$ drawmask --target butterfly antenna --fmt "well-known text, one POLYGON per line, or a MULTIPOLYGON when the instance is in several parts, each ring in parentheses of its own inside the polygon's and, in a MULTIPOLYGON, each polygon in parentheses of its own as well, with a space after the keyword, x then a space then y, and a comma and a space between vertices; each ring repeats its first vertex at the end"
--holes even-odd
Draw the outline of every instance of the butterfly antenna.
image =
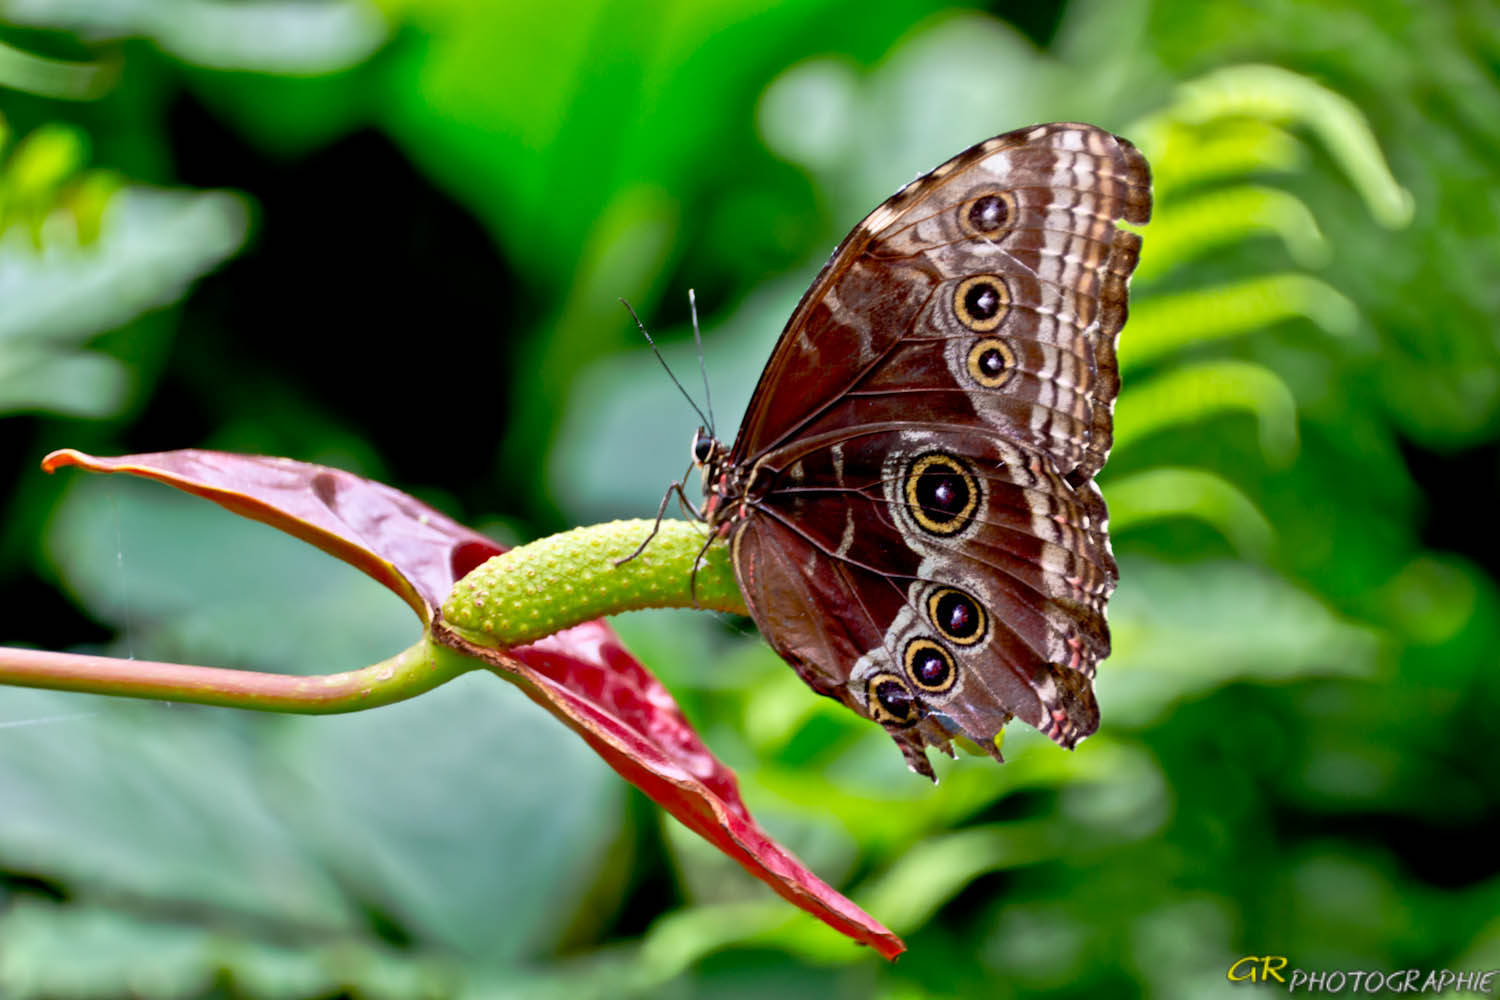
POLYGON ((712 423, 711 419, 704 414, 671 370, 651 336, 631 306, 625 299, 621 298, 620 301, 629 313, 658 360, 672 381, 693 408, 705 425, 711 427, 712 423))
POLYGON ((709 382, 706 372, 705 358, 697 314, 695 290, 689 288, 688 293, 692 323, 700 370, 705 390, 706 407, 708 411, 708 428, 710 437, 717 438, 709 382))

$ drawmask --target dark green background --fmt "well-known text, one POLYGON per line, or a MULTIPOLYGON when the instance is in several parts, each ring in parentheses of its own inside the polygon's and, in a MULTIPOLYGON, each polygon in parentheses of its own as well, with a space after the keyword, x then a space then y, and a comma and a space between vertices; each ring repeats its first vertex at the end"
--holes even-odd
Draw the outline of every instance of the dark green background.
POLYGON ((774 835, 909 941, 894 967, 824 932, 658 812, 517 692, 472 676, 412 703, 346 718, 300 720, 0 688, 0 997, 650 996, 756 997, 1257 996, 1224 974, 1242 954, 1284 954, 1301 969, 1500 968, 1496 506, 1500 506, 1500 184, 1500 12, 1488 3, 1087 2, 969 7, 911 3, 477 3, 162 5, 159 17, 100 0, 32 7, 0 32, 4 239, 0 243, 0 642, 296 672, 345 670, 390 655, 417 633, 400 602, 318 552, 160 488, 38 472, 40 456, 63 445, 108 454, 199 445, 331 463, 392 483, 511 542, 610 517, 645 516, 685 463, 695 419, 644 351, 617 298, 628 297, 693 387, 686 291, 696 288, 721 433, 729 434, 789 308, 843 232, 902 183, 977 139, 1037 121, 1082 118, 1130 135, 1154 161, 1159 195, 1121 347, 1120 445, 1103 477, 1123 578, 1111 611, 1117 653, 1100 670, 1103 730, 1070 755, 1021 730, 1007 740, 1008 763, 942 762, 936 789, 908 774, 884 734, 807 691, 742 622, 689 613, 631 615, 616 623, 634 651, 667 683, 774 835))

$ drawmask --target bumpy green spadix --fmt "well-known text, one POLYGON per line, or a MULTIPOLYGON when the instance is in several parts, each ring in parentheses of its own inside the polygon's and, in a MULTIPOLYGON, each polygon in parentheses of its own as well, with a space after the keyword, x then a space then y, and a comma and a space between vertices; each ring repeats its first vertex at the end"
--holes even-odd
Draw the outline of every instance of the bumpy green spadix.
POLYGON ((716 543, 705 548, 704 526, 664 519, 656 535, 638 556, 620 563, 638 549, 653 527, 651 520, 624 520, 572 530, 522 546, 490 559, 457 583, 441 609, 446 624, 472 643, 501 647, 527 644, 564 628, 604 615, 655 607, 696 607, 743 614, 747 611, 734 579, 726 544, 716 543), (691 568, 701 551, 696 577, 691 568))

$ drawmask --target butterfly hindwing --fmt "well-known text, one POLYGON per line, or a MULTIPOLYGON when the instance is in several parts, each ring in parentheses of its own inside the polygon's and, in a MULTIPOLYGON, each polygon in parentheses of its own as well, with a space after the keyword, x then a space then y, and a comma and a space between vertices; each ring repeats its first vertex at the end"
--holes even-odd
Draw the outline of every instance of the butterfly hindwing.
MULTIPOLYGON (((764 467, 776 484, 732 538, 746 599, 756 617, 776 620, 767 632, 803 655, 799 671, 813 687, 886 724, 906 749, 901 732, 938 713, 979 744, 989 746, 1013 714, 1068 746, 1097 727, 1097 711, 1085 681, 1110 645, 1103 607, 1117 577, 1102 523, 1046 457, 989 437, 916 423, 899 430, 860 433, 809 452, 783 468, 764 467), (910 702, 913 712, 904 718, 878 703, 880 678, 886 678, 886 695, 910 702)), ((925 742, 946 747, 946 729, 927 726, 925 742)))

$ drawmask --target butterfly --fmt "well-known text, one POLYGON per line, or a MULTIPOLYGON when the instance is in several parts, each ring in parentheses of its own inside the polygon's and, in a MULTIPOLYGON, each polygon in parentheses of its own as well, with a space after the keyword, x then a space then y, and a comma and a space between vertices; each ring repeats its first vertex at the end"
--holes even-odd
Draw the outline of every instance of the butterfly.
POLYGON ((1017 717, 1068 749, 1096 730, 1100 717, 1091 682, 1111 643, 1104 609, 1118 578, 1102 495, 1094 481, 1111 447, 1113 408, 1119 387, 1115 342, 1126 319, 1128 280, 1138 260, 1141 238, 1116 223, 1145 224, 1151 212, 1150 167, 1132 144, 1092 125, 1061 123, 1024 128, 981 142, 907 185, 867 216, 842 242, 803 297, 778 341, 731 448, 700 428, 691 447, 707 496, 701 514, 715 539, 725 539, 748 610, 763 635, 810 687, 884 726, 916 772, 934 778, 926 746, 953 754, 951 738, 964 735, 999 759, 1003 726, 1017 717))

